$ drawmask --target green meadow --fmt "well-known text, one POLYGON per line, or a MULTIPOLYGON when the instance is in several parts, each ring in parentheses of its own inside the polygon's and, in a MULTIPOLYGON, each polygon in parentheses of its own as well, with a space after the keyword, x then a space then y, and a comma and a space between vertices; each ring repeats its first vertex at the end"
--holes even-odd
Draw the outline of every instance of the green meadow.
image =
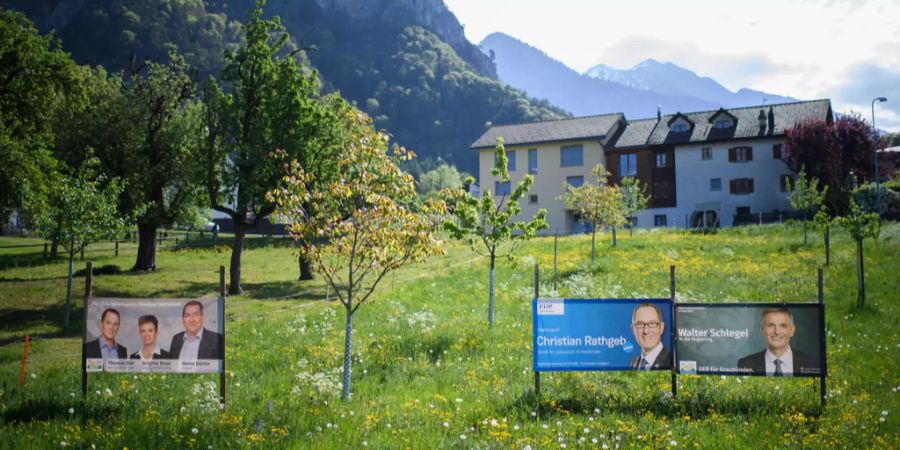
MULTIPOLYGON (((540 266, 542 296, 635 298, 669 296, 669 265, 676 266, 676 300, 704 302, 813 302, 817 298, 816 269, 825 264, 821 236, 812 233, 806 246, 800 226, 780 225, 742 227, 705 234, 661 229, 620 232, 614 248, 607 233, 598 236, 598 261, 590 264, 590 235, 559 237, 556 287, 553 280, 553 237, 538 238, 520 247, 515 258, 498 262, 495 328, 487 329, 488 263, 463 245, 448 242, 447 254, 387 275, 373 303, 364 305, 354 317, 352 399, 340 400, 345 312, 320 280, 300 282, 291 243, 282 239, 251 238, 243 259, 244 294, 227 298, 227 401, 223 408, 218 404, 218 375, 170 375, 91 374, 88 396, 81 396, 80 357, 84 276, 76 278, 72 328, 62 334, 66 261, 42 262, 40 247, 13 247, 42 241, 0 237, 0 307, 0 448, 145 448, 462 449, 655 448, 900 448, 900 223, 884 224, 879 239, 865 241, 867 304, 863 310, 856 309, 855 245, 844 231, 833 231, 831 265, 824 267, 828 361, 827 404, 820 406, 818 379, 766 379, 762 377, 679 376, 677 397, 670 394, 670 373, 552 372, 542 373, 540 397, 533 392, 531 310, 535 263, 540 266), (23 385, 18 384, 26 334, 32 336, 23 385)), ((157 272, 94 275, 95 297, 196 297, 216 295, 219 267, 230 260, 227 238, 215 247, 161 250, 157 272)), ((117 265, 126 270, 133 264, 134 244, 124 244, 117 258, 107 245, 89 249, 84 257, 96 266, 117 265)))

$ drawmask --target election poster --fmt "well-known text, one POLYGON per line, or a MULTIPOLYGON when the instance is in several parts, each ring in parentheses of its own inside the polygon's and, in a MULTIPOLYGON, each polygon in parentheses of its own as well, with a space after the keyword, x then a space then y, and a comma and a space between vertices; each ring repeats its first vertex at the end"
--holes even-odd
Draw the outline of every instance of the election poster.
POLYGON ((639 370, 670 370, 672 363, 672 336, 671 332, 672 302, 668 299, 533 299, 533 367, 536 371, 639 370))
POLYGON ((823 331, 821 325, 822 305, 809 303, 745 304, 680 304, 675 304, 677 370, 679 374, 712 374, 798 377, 811 376, 816 377, 825 376, 825 362, 822 354, 823 331))
POLYGON ((198 299, 148 299, 88 298, 86 304, 86 324, 83 345, 86 372, 189 373, 212 373, 221 372, 224 358, 224 298, 198 299))

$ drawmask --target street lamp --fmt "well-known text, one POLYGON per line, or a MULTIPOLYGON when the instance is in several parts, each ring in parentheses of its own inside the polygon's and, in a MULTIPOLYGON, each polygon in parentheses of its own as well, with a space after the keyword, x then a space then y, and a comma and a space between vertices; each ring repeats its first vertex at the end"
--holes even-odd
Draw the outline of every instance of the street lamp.
POLYGON ((875 127, 875 123, 874 108, 875 102, 885 102, 887 101, 886 97, 877 97, 872 100, 872 117, 873 139, 873 154, 875 175, 876 191, 876 200, 879 219, 881 216, 881 203, 880 182, 877 151, 877 131, 875 127))

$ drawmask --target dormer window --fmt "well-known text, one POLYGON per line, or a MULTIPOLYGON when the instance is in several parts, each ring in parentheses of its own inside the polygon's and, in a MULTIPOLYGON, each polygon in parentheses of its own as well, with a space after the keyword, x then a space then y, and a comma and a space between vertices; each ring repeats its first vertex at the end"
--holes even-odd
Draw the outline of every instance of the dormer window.
POLYGON ((720 119, 715 121, 714 126, 715 129, 725 129, 732 128, 733 124, 731 120, 727 119, 720 119))
POLYGON ((687 116, 679 112, 674 115, 667 123, 671 133, 683 133, 687 132, 693 128, 694 122, 690 120, 687 116))
POLYGON ((689 128, 688 124, 682 122, 676 124, 672 126, 671 131, 677 133, 688 132, 689 128))

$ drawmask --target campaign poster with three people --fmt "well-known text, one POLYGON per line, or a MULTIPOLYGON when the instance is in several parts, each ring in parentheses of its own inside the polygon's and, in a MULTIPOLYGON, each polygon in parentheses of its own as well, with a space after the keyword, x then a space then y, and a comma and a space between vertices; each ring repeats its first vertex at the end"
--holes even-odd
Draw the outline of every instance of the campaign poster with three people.
POLYGON ((86 307, 86 327, 83 344, 83 356, 87 372, 148 372, 201 373, 221 372, 224 358, 224 298, 207 299, 145 299, 89 298, 86 307))

